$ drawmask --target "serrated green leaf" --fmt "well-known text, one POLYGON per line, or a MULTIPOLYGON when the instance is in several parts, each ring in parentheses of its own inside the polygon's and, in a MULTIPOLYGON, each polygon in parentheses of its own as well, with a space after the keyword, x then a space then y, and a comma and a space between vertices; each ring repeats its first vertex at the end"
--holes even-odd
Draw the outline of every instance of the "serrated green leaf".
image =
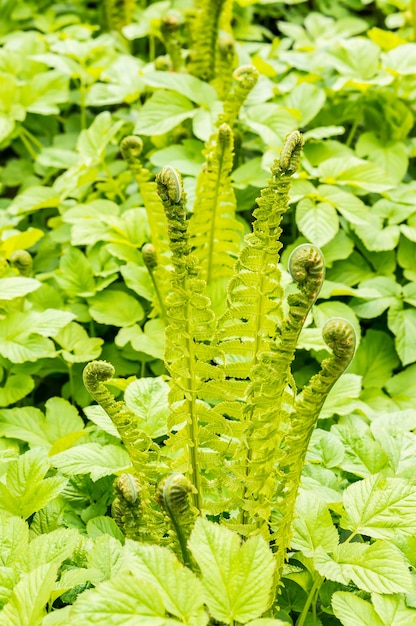
POLYGON ((320 546, 327 552, 331 552, 339 543, 338 533, 332 521, 331 516, 324 501, 312 493, 306 492, 301 492, 298 497, 296 503, 296 515, 293 524, 293 534, 291 547, 302 551, 305 556, 312 557, 316 549, 320 546))
POLYGON ((355 195, 341 188, 334 185, 319 185, 318 190, 319 196, 322 196, 322 199, 332 204, 347 220, 353 224, 365 224, 366 222, 364 217, 368 211, 364 203, 355 195))
POLYGON ((353 374, 343 374, 334 385, 330 391, 326 399, 319 415, 319 419, 326 419, 336 414, 341 415, 345 415, 349 413, 358 406, 358 400, 361 389, 361 377, 353 374))
POLYGON ((312 435, 307 455, 307 460, 314 462, 321 462, 325 467, 330 468, 341 465, 345 455, 344 447, 338 438, 333 433, 316 428, 312 434, 312 435))
POLYGON ((109 434, 119 439, 121 438, 111 419, 101 406, 97 405, 91 405, 93 406, 85 407, 83 410, 88 419, 98 426, 103 430, 109 434))
POLYGON ((399 75, 414 75, 413 69, 416 62, 416 44, 412 43, 407 43, 396 47, 388 52, 381 55, 383 67, 394 72, 393 73, 399 75))
POLYGON ((140 303, 134 298, 128 294, 120 290, 114 290, 108 289, 89 299, 89 311, 92 318, 99 323, 123 327, 130 326, 135 323, 142 320, 144 316, 144 310, 140 303))
POLYGON ((104 111, 96 116, 90 127, 80 133, 77 143, 77 150, 82 156, 85 162, 89 164, 101 161, 104 155, 107 146, 113 139, 124 123, 120 120, 113 123, 111 115, 108 111, 104 111))
POLYGON ((79 543, 80 539, 79 533, 74 529, 60 528, 45 534, 40 535, 32 539, 24 555, 21 556, 19 565, 22 571, 29 572, 41 565, 45 565, 54 563, 60 566, 64 560, 69 558, 79 543))
POLYGON ((230 625, 234 620, 244 623, 261 616, 270 605, 274 569, 275 565, 272 554, 263 538, 259 536, 252 537, 242 546, 238 535, 227 529, 204 519, 198 518, 191 535, 189 546, 194 557, 200 568, 208 607, 213 617, 230 625))
MULTIPOLYGON (((97 570, 100 574, 95 578, 94 582, 103 581, 117 576, 121 570, 123 564, 122 547, 120 542, 115 538, 105 534, 96 537, 92 546, 88 551, 88 567, 92 570, 97 570)), ((119 531, 121 535, 123 534, 119 531)))
POLYGON ((59 268, 55 275, 56 280, 59 286, 70 296, 89 297, 94 295, 96 291, 95 281, 91 267, 85 255, 77 248, 70 247, 66 249, 61 258, 59 268))
POLYGON ((209 84, 191 75, 183 73, 182 74, 159 71, 153 71, 143 74, 143 79, 145 83, 151 86, 159 88, 163 88, 174 91, 185 96, 197 104, 211 106, 213 102, 217 99, 217 94, 214 88, 209 84))
POLYGON ((196 109, 190 100, 181 94, 173 91, 164 91, 160 90, 153 94, 146 102, 140 110, 134 132, 143 135, 161 135, 171 130, 186 119, 192 117, 196 109))
POLYGON ((386 624, 380 619, 373 606, 368 602, 352 593, 336 591, 332 597, 332 607, 336 616, 341 622, 343 626, 386 626, 386 624))
POLYGON ((13 300, 14 298, 21 297, 39 288, 41 284, 38 280, 21 276, 16 277, 0 278, 0 300, 13 300))
POLYGON ((92 518, 88 521, 86 529, 89 537, 95 539, 104 535, 107 535, 117 540, 120 544, 124 544, 125 538, 122 532, 119 528, 116 523, 112 518, 103 515, 92 518))
POLYGON ((381 389, 390 378, 393 370, 399 365, 399 361, 397 357, 392 339, 387 333, 377 330, 369 329, 366 334, 362 339, 358 348, 352 364, 349 369, 350 372, 358 374, 362 376, 362 383, 364 388, 375 387, 381 389))
POLYGON ((246 123, 250 129, 260 136, 266 147, 276 147, 280 146, 286 134, 298 126, 299 121, 284 107, 270 103, 264 103, 249 107, 246 112, 246 123))
POLYGON ((392 305, 393 305, 400 296, 401 292, 401 287, 391 278, 383 276, 364 281, 360 285, 360 299, 353 298, 351 305, 354 310, 360 317, 369 318, 377 317, 392 305), (363 298, 368 301, 362 302, 363 298))
POLYGON ((164 323, 159 319, 149 320, 145 325, 144 332, 139 325, 122 328, 115 338, 116 346, 123 347, 130 342, 134 350, 145 354, 157 359, 163 359, 165 342, 164 331, 165 330, 164 323))
POLYGON ((339 223, 336 211, 331 204, 324 202, 320 202, 316 203, 309 198, 305 198, 298 203, 296 211, 296 221, 299 229, 302 233, 309 241, 317 246, 323 246, 333 239, 337 233, 339 228, 339 223))
POLYGON ((40 209, 54 207, 58 206, 60 200, 58 195, 55 190, 50 187, 37 186, 33 186, 26 189, 16 197, 8 208, 11 215, 22 215, 37 211, 40 209))
POLYGON ((333 557, 328 556, 321 547, 317 547, 314 558, 314 564, 319 573, 331 580, 347 585, 351 579, 358 588, 368 592, 393 593, 410 591, 412 587, 412 581, 407 563, 398 549, 382 540, 378 540, 371 545, 359 543, 345 543, 338 546, 333 552, 333 557))
POLYGON ((0 387, 0 407, 5 407, 10 405, 25 397, 33 390, 35 385, 34 380, 31 376, 23 374, 10 374, 7 379, 3 387, 0 387))
POLYGON ((182 623, 206 623, 208 619, 204 609, 204 596, 201 583, 191 571, 183 566, 172 552, 159 546, 149 546, 128 541, 126 547, 131 570, 137 577, 154 587, 162 599, 167 611, 176 617, 182 623))
POLYGON ((371 597, 373 605, 377 614, 383 621, 383 623, 389 626, 410 626, 410 624, 416 623, 416 609, 407 607, 405 599, 402 595, 382 595, 378 593, 373 593, 371 597))
POLYGON ((359 157, 367 156, 375 163, 384 169, 389 176, 399 184, 408 170, 408 154, 406 146, 404 142, 396 141, 386 141, 380 138, 373 132, 362 133, 356 144, 356 152, 359 157))
POLYGON ((352 156, 347 157, 338 157, 327 159, 318 165, 318 170, 322 183, 333 184, 348 185, 371 192, 376 192, 380 193, 389 190, 394 186, 394 182, 387 179, 384 171, 377 165, 359 158, 352 156))
POLYGON ((411 535, 416 531, 416 488, 405 480, 398 478, 384 478, 380 475, 375 475, 350 485, 345 491, 343 497, 345 512, 341 520, 342 527, 357 533, 387 540, 393 538, 398 534, 411 535))
POLYGON ((51 457, 51 463, 65 473, 78 475, 79 474, 90 474, 92 480, 96 481, 103 477, 125 470, 131 466, 131 462, 126 451, 120 447, 111 444, 102 446, 97 443, 86 443, 71 448, 51 457))
POLYGON ((42 622, 43 617, 46 613, 45 608, 53 588, 57 575, 58 565, 54 563, 40 566, 28 573, 22 574, 19 581, 13 591, 9 601, 0 613, 0 622, 6 626, 40 626, 42 622))
POLYGON ((0 565, 10 567, 20 560, 26 551, 29 539, 29 529, 27 523, 22 519, 4 512, 0 512, 0 565))
POLYGON ((331 432, 337 435, 342 443, 344 448, 344 457, 342 467, 346 471, 361 477, 367 477, 375 474, 385 469, 388 465, 388 459, 382 448, 378 442, 374 440, 367 426, 363 425, 360 429, 358 424, 339 424, 332 427, 331 432))
POLYGON ((324 105, 326 98, 325 91, 317 86, 306 82, 302 82, 290 91, 289 95, 285 99, 285 104, 290 110, 294 109, 299 116, 299 126, 305 126, 317 115, 324 105))
POLYGON ((169 386, 161 376, 154 378, 141 378, 129 384, 126 389, 124 398, 128 408, 140 418, 139 425, 141 429, 145 430, 153 439, 167 434, 167 418, 170 411, 168 400, 169 386))

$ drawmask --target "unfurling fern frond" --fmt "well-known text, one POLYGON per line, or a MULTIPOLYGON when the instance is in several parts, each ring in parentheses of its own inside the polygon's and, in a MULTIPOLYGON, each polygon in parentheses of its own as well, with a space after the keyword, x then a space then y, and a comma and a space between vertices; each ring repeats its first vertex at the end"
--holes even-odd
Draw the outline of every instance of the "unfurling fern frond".
POLYGON ((185 565, 192 566, 192 557, 187 547, 187 543, 197 516, 197 511, 191 502, 190 497, 195 490, 195 488, 189 480, 181 473, 176 472, 167 476, 159 483, 156 494, 156 498, 159 504, 166 514, 172 529, 177 539, 180 549, 182 558, 185 565))
POLYGON ((327 321, 323 329, 323 338, 334 354, 322 362, 320 372, 312 377, 308 384, 299 395, 296 400, 293 413, 286 429, 284 440, 278 450, 277 459, 278 472, 274 500, 274 507, 271 526, 276 545, 277 572, 281 572, 286 556, 286 551, 290 544, 291 534, 291 527, 294 514, 296 499, 307 450, 312 433, 316 425, 317 420, 328 393, 352 360, 355 350, 356 338, 354 328, 345 320, 336 318, 327 321))
POLYGON ((234 83, 232 88, 224 102, 223 113, 219 116, 217 124, 218 126, 226 122, 231 127, 233 126, 237 118, 241 108, 250 92, 255 86, 257 82, 259 74, 256 68, 251 65, 244 65, 237 68, 233 73, 234 83))
POLYGON ((210 380, 216 380, 223 374, 219 362, 221 355, 214 342, 215 319, 209 298, 204 294, 206 283, 199 277, 199 266, 197 257, 191 253, 186 215, 186 200, 179 174, 172 167, 166 166, 157 176, 158 191, 164 205, 168 222, 168 232, 172 254, 171 261, 174 268, 172 280, 172 290, 167 299, 168 326, 166 330, 166 363, 172 378, 170 401, 172 409, 168 424, 171 432, 167 445, 181 454, 173 461, 173 468, 185 473, 194 485, 193 501, 198 511, 203 507, 202 492, 205 467, 203 449, 209 450, 216 445, 215 439, 218 435, 209 431, 206 425, 213 421, 212 410, 207 403, 203 401, 206 382, 210 380))
POLYGON ((215 75, 216 47, 221 13, 226 0, 198 0, 195 13, 190 24, 192 43, 192 48, 189 56, 188 69, 189 73, 205 81, 211 81, 215 75))
POLYGON ((112 516, 127 538, 138 539, 141 535, 140 528, 142 524, 142 514, 141 489, 139 481, 137 477, 128 473, 123 473, 114 481, 115 498, 112 503, 111 510, 112 516))
POLYGON ((135 0, 103 0, 103 7, 106 27, 110 30, 121 31, 123 27, 131 23, 133 19, 133 14, 136 3, 135 0))

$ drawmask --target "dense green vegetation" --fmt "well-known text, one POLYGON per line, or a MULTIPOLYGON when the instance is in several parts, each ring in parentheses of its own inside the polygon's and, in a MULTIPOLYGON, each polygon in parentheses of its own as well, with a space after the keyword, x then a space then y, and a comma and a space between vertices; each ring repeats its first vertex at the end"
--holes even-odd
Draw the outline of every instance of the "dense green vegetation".
POLYGON ((416 185, 415 180, 416 6, 414 1, 352 0, 277 3, 221 0, 164 0, 147 5, 133 0, 0 1, 0 624, 7 626, 110 625, 401 626, 416 624, 416 185))

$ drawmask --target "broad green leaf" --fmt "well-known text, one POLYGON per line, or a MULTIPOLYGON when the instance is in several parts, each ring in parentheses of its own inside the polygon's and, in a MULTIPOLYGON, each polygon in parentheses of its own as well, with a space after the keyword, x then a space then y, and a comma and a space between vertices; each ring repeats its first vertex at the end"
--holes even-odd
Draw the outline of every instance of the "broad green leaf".
MULTIPOLYGON (((123 564, 122 549, 121 543, 113 537, 106 534, 102 534, 94 540, 93 546, 88 551, 88 567, 93 570, 98 570, 99 574, 96 578, 94 582, 100 580, 107 580, 117 576, 121 570, 123 564)), ((111 518, 102 518, 107 519, 111 522, 111 518)), ((123 535, 119 530, 121 537, 123 535)))
POLYGON ((170 146, 154 152, 150 155, 150 159, 153 164, 162 168, 167 163, 181 172, 182 176, 186 175, 197 176, 204 162, 203 156, 201 153, 201 142, 194 139, 185 139, 181 145, 170 146))
POLYGON ((364 338, 362 338, 352 364, 349 369, 350 372, 358 374, 362 376, 362 383, 364 388, 373 387, 382 388, 390 378, 393 370, 399 365, 399 361, 397 357, 391 337, 385 332, 378 330, 369 329, 364 338))
POLYGON ((303 82, 290 91, 288 95, 285 99, 285 104, 290 110, 294 109, 299 116, 299 126, 305 126, 317 115, 324 105, 326 100, 325 91, 317 86, 307 82, 303 82))
POLYGON ((95 294, 96 288, 92 269, 85 255, 78 249, 78 248, 70 247, 65 250, 61 258, 59 268, 55 273, 55 277, 58 284, 66 293, 69 296, 89 297, 95 294))
POLYGON ((31 376, 24 374, 10 374, 7 379, 3 387, 0 387, 0 407, 4 407, 14 403, 28 395, 34 388, 35 382, 31 376))
POLYGON ((193 116, 195 111, 194 106, 188 98, 177 92, 160 90, 153 94, 146 102, 139 111, 138 116, 138 120, 134 129, 134 133, 145 135, 161 135, 171 130, 185 120, 193 116))
POLYGON ((57 104, 67 102, 68 100, 68 84, 69 80, 67 76, 55 70, 50 70, 36 74, 22 89, 22 99, 28 112, 44 115, 55 115, 59 114, 60 110, 57 104))
POLYGON ((181 73, 173 73, 161 71, 154 71, 143 74, 143 81, 148 85, 159 88, 164 88, 181 94, 197 104, 209 106, 217 99, 217 94, 214 88, 209 84, 189 74, 181 73))
POLYGON ((152 319, 145 324, 144 331, 137 325, 126 327, 121 329, 115 338, 116 346, 124 347, 129 341, 135 351, 141 352, 156 359, 164 359, 164 346, 165 342, 164 331, 164 323, 159 319, 152 319))
POLYGON ((259 135, 263 141, 266 147, 280 147, 287 133, 297 127, 299 122, 296 117, 285 108, 276 104, 268 103, 264 103, 249 107, 246 112, 246 123, 251 130, 259 135))
POLYGON ((144 315, 144 310, 138 300, 123 291, 114 289, 108 289, 100 293, 89 299, 89 311, 92 318, 96 321, 103 324, 125 327, 129 326, 143 319, 144 315))
MULTIPOLYGON (((354 251, 347 259, 339 263, 335 263, 327 272, 328 280, 342 283, 351 286, 374 277, 374 272, 369 264, 359 253, 354 251)), ((332 242, 323 248, 325 259, 327 259, 326 250, 328 246, 335 245, 337 238, 342 231, 339 231, 338 235, 332 242)))
POLYGON ((412 43, 406 43, 395 48, 381 55, 383 67, 390 71, 394 76, 407 75, 414 75, 414 69, 416 61, 416 44, 412 43))
POLYGON ((89 165, 100 161, 103 159, 107 146, 114 138, 125 122, 119 120, 113 123, 111 115, 108 111, 104 111, 96 116, 90 127, 80 133, 77 143, 77 150, 82 156, 85 163, 89 165))
POLYGON ((37 289, 41 286, 41 283, 34 279, 21 276, 17 277, 0 278, 0 300, 13 300, 14 298, 21 297, 37 289))
POLYGON ((263 538, 259 536, 252 537, 242 545, 239 536, 226 528, 198 518, 191 535, 189 546, 201 572, 207 605, 213 617, 228 624, 238 621, 244 624, 262 615, 270 605, 273 580, 274 562, 272 554, 263 538))
POLYGON ((394 472, 395 476, 411 479, 416 471, 416 433, 402 431, 398 428, 394 429, 392 425, 389 427, 378 426, 379 420, 372 421, 372 431, 376 440, 380 443, 389 460, 389 463, 394 472))
POLYGON ((39 510, 47 503, 57 497, 66 485, 66 480, 59 476, 43 478, 49 469, 49 462, 46 451, 41 448, 34 448, 20 456, 17 460, 10 462, 6 475, 6 484, 0 483, 0 508, 14 515, 20 516, 26 519, 39 510))
POLYGON ((84 407, 83 411, 89 420, 98 426, 103 430, 109 434, 119 439, 121 438, 111 419, 102 407, 98 405, 91 405, 93 406, 84 407))
POLYGON ((414 409, 414 400, 416 392, 416 365, 409 366, 397 374, 386 383, 386 388, 388 392, 394 399, 396 405, 403 409, 408 408, 414 409))
POLYGON ((11 567, 0 566, 0 612, 3 607, 9 600, 11 596, 12 592, 16 585, 18 581, 19 575, 16 569, 11 567))
POLYGON ((166 610, 177 618, 182 623, 206 623, 207 617, 204 608, 204 595, 201 583, 192 572, 181 564, 173 553, 165 548, 141 544, 129 541, 127 545, 129 568, 139 579, 153 586, 161 597, 166 610))
POLYGON ((71 322, 60 331, 54 338, 55 340, 63 349, 61 353, 63 359, 68 363, 84 363, 98 358, 101 353, 102 347, 104 340, 98 337, 89 337, 84 328, 79 324, 75 322, 71 322))
MULTIPOLYGON (((175 626, 185 623, 167 617, 163 602, 156 588, 129 572, 122 572, 114 579, 99 584, 95 589, 84 592, 73 605, 70 612, 70 621, 80 626, 91 626, 95 624, 111 624, 111 626, 159 626, 175 626)), ((205 623, 189 622, 187 626, 204 626, 205 623)))
POLYGON ((58 565, 55 563, 40 566, 28 573, 22 574, 19 581, 13 591, 9 601, 0 613, 0 622, 6 626, 40 626, 42 622, 43 617, 46 613, 46 605, 53 589, 57 574, 58 565))
POLYGON ((370 79, 374 76, 378 69, 380 49, 378 45, 371 41, 363 37, 351 37, 351 38, 340 41, 337 47, 325 55, 325 62, 332 65, 342 75, 366 80, 370 79))
POLYGON ((25 250, 36 244, 45 234, 41 229, 29 227, 23 232, 19 232, 16 234, 9 237, 1 242, 1 248, 7 258, 9 258, 11 254, 17 250, 25 250))
POLYGON ((125 539, 124 535, 113 519, 107 516, 102 515, 93 518, 88 521, 86 527, 88 536, 93 539, 104 536, 108 536, 117 540, 120 544, 124 544, 125 539))
POLYGON ((45 534, 40 535, 32 539, 24 555, 21 556, 19 565, 22 571, 29 572, 41 565, 45 565, 54 563, 59 566, 63 563, 62 562, 70 557, 79 544, 80 536, 76 529, 60 528, 45 534))
POLYGON ((336 436, 331 432, 315 428, 309 445, 307 456, 307 461, 320 462, 325 467, 329 468, 340 466, 344 458, 345 454, 344 446, 336 436))
POLYGON ((358 419, 355 424, 337 424, 332 427, 331 432, 338 436, 344 448, 344 458, 342 464, 342 468, 346 471, 361 477, 367 477, 375 474, 388 466, 388 459, 381 446, 372 436, 367 425, 358 426, 358 419))
POLYGON ((319 419, 326 419, 335 415, 347 415, 359 405, 358 399, 361 391, 361 377, 353 374, 342 374, 330 391, 326 399, 319 415, 319 419))
POLYGON ((27 524, 24 520, 20 518, 1 511, 0 514, 0 565, 10 567, 20 560, 26 552, 29 539, 29 529, 27 524))
POLYGON ((345 491, 343 496, 345 512, 341 520, 342 527, 353 532, 376 538, 388 539, 393 538, 399 534, 410 535, 414 534, 416 530, 416 488, 407 481, 399 478, 384 478, 380 475, 375 475, 350 485, 345 491))
POLYGON ((318 166, 318 171, 320 176, 321 182, 328 184, 348 185, 354 187, 370 192, 376 192, 380 193, 386 191, 394 186, 394 182, 389 180, 382 168, 377 165, 370 162, 353 156, 347 157, 337 157, 328 159, 322 162, 318 166))
POLYGON ((363 242, 368 250, 378 252, 380 251, 391 250, 396 247, 400 236, 400 228, 396 225, 390 225, 384 226, 384 222, 382 218, 375 214, 367 214, 365 218, 366 222, 365 224, 354 224, 354 230, 363 242))
POLYGON ((392 593, 409 592, 412 588, 412 581, 408 566, 402 554, 396 547, 380 539, 371 545, 353 542, 339 545, 333 552, 333 557, 328 556, 322 548, 317 548, 314 558, 314 564, 319 573, 331 580, 348 585, 351 579, 359 589, 369 592, 376 592, 388 594, 392 593))
POLYGON ((299 229, 302 233, 309 241, 317 246, 323 246, 333 239, 337 233, 339 228, 339 223, 336 211, 331 204, 324 202, 320 202, 316 203, 309 198, 305 198, 298 203, 296 211, 296 221, 299 229))
POLYGON ((408 153, 405 143, 398 141, 386 141, 381 139, 373 132, 362 133, 356 144, 356 152, 359 157, 363 157, 368 156, 371 161, 383 168, 390 178, 400 183, 407 171, 408 167, 408 153))
POLYGON ((168 400, 169 386, 161 376, 154 378, 141 378, 129 384, 125 392, 124 398, 127 406, 133 412, 140 418, 139 427, 149 434, 153 439, 167 434, 167 418, 170 411, 168 400))
MULTIPOLYGON (((113 225, 118 231, 121 225, 121 220, 119 217, 120 209, 118 205, 108 200, 100 199, 85 203, 80 204, 66 211, 62 217, 63 221, 71 224, 71 243, 74 245, 84 245, 93 244, 100 241, 112 241, 111 233, 113 225)), ((113 231, 115 236, 120 234, 113 231)))
POLYGON ((416 609, 406 606, 405 598, 401 595, 382 595, 379 593, 373 593, 371 597, 373 605, 377 614, 383 621, 383 623, 389 626, 410 626, 410 624, 416 623, 416 609))
POLYGON ((355 298, 352 300, 351 304, 355 312, 362 318, 372 318, 380 316, 385 310, 395 303, 400 296, 401 292, 401 287, 391 278, 383 276, 378 277, 367 280, 360 283, 360 291, 363 295, 359 299, 355 298), (362 302, 363 298, 368 301, 362 302))
POLYGON ((416 309, 412 308, 413 309, 405 309, 397 311, 391 309, 389 312, 389 316, 388 320, 389 326, 395 334, 395 346, 401 361, 404 366, 416 361, 416 346, 415 342, 416 330, 416 309))
POLYGON ((8 137, 10 136, 13 131, 15 127, 15 121, 3 113, 0 113, 0 140, 1 142, 8 137))
POLYGON ((386 626, 385 622, 381 620, 371 603, 361 598, 350 592, 344 592, 336 591, 332 597, 332 607, 336 616, 341 622, 343 626, 386 626))
POLYGON ((296 503, 296 515, 293 524, 293 534, 291 547, 302 551, 305 556, 312 557, 316 549, 320 546, 327 552, 331 552, 339 543, 338 533, 333 523, 328 509, 324 501, 312 493, 305 492, 301 492, 298 497, 296 503))
POLYGON ((246 623, 246 626, 290 626, 290 623, 279 619, 267 618, 260 618, 246 623))
POLYGON ((8 208, 11 215, 22 215, 38 211, 39 209, 59 206, 59 197, 55 191, 50 187, 37 186, 33 186, 26 189, 16 197, 8 208))
POLYGON ((119 269, 124 279, 126 286, 142 297, 149 301, 152 301, 154 294, 154 287, 148 271, 146 267, 141 267, 134 263, 128 262, 119 269))
POLYGON ((103 446, 97 443, 86 443, 74 447, 51 457, 51 463, 58 468, 64 473, 71 474, 90 474, 93 481, 97 481, 104 476, 115 474, 121 471, 125 470, 131 466, 131 462, 126 451, 120 447, 111 444, 103 446))
POLYGON ((318 190, 319 196, 322 196, 322 199, 331 204, 350 222, 353 224, 365 224, 366 222, 364 217, 368 210, 362 200, 353 194, 341 188, 334 185, 319 185, 318 190))

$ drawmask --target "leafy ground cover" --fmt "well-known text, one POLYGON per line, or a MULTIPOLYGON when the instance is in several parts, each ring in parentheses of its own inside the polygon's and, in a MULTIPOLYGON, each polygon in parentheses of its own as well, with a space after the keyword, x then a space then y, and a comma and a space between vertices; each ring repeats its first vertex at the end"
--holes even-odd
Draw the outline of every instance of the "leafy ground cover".
POLYGON ((215 71, 191 53, 192 6, 189 2, 105 3, 0 0, 0 143, 1 151, 0 330, 0 511, 0 622, 6 625, 105 624, 249 624, 263 626, 281 623, 304 625, 384 626, 416 624, 415 554, 416 516, 416 342, 416 192, 415 173, 416 19, 414 3, 354 0, 341 2, 236 3, 221 23, 222 50, 215 71), (114 478, 129 469, 132 463, 113 425, 92 401, 82 382, 83 367, 95 358, 111 361, 117 371, 109 389, 124 400, 152 441, 164 444, 169 410, 167 373, 164 361, 164 314, 142 252, 151 230, 141 190, 119 147, 122 139, 134 133, 143 139, 141 159, 151 178, 167 164, 181 171, 190 208, 209 140, 233 80, 232 69, 250 63, 260 74, 234 124, 234 158, 232 177, 241 233, 250 232, 254 205, 288 132, 302 128, 305 142, 300 172, 292 180, 290 211, 284 214, 282 268, 285 277, 290 252, 305 241, 320 247, 325 258, 326 280, 299 339, 293 378, 301 389, 327 353, 320 330, 331 317, 345 317, 357 332, 358 346, 353 363, 328 395, 309 447, 293 529, 291 552, 275 614, 270 610, 273 568, 268 545, 256 536, 243 543, 229 530, 200 519, 192 532, 189 547, 200 571, 197 576, 168 550, 127 540, 111 515, 114 478), (218 553, 225 563, 214 564, 218 553))

